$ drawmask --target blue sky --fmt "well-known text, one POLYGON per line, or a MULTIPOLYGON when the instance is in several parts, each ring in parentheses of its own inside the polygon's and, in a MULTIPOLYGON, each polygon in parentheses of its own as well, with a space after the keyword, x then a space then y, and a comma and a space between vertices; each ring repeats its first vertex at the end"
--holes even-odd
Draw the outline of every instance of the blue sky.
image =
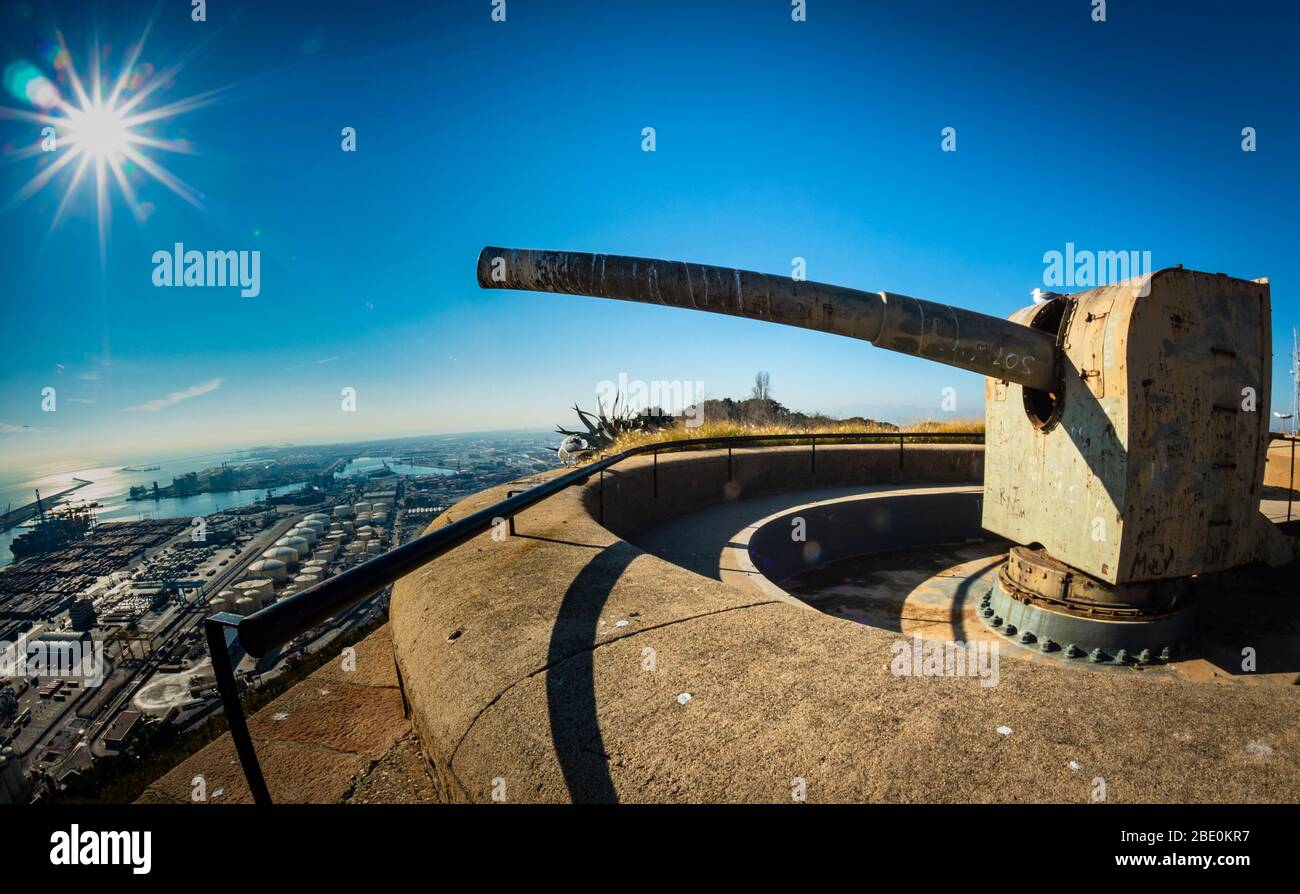
MULTIPOLYGON (((149 106, 221 89, 217 102, 153 126, 155 135, 190 141, 195 154, 150 153, 203 195, 198 209, 146 176, 135 185, 153 214, 137 223, 115 186, 105 259, 99 257, 93 189, 80 185, 58 227, 50 229, 70 174, 3 213, 5 344, 0 360, 0 456, 17 463, 63 457, 97 461, 179 449, 568 424, 574 401, 589 406, 602 379, 703 380, 708 396, 746 396, 756 369, 770 370, 775 397, 797 409, 893 418, 939 417, 942 389, 957 388, 959 416, 982 414, 980 378, 828 335, 715 316, 582 298, 479 290, 473 276, 483 244, 608 251, 788 273, 793 256, 807 259, 807 278, 964 304, 1000 316, 1028 303, 1050 249, 1151 250, 1155 268, 1173 265, 1273 280, 1274 407, 1289 410, 1290 327, 1300 321, 1296 248, 1298 43, 1294 13, 1279 3, 1108 3, 1106 23, 1092 22, 1090 2, 868 3, 809 0, 807 22, 793 23, 786 0, 692 3, 507 1, 507 22, 491 22, 491 3, 209 3, 207 22, 191 22, 188 4, 17 2, 0 10, 0 66, 24 60, 46 68, 55 21, 83 75, 97 33, 111 75, 150 18, 154 23, 141 58, 158 70, 184 63, 149 106), (242 299, 234 289, 155 289, 151 255, 178 242, 195 249, 261 251, 261 295, 242 299), (940 152, 941 128, 956 128, 958 152, 940 152), (1257 128, 1258 152, 1241 152, 1242 127, 1257 128), (342 127, 357 128, 357 152, 340 151, 342 127), (44 386, 57 387, 57 412, 40 411, 44 386), (356 388, 357 412, 340 410, 341 388, 356 388), (644 126, 656 128, 657 152, 641 151, 644 126)), ((45 154, 0 163, 0 206, 52 158, 45 154)), ((0 144, 8 157, 40 140, 38 124, 0 118, 0 144)))

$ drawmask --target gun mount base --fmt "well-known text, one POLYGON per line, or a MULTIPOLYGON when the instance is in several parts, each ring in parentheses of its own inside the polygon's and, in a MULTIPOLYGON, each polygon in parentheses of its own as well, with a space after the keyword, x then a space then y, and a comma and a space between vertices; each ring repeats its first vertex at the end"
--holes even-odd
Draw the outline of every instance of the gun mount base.
POLYGON ((1021 645, 1064 658, 1114 666, 1167 662, 1185 652, 1196 633, 1197 613, 1193 579, 1188 578, 1119 585, 1106 584, 1060 562, 1041 549, 1013 546, 992 587, 983 597, 978 615, 990 629, 1021 645))

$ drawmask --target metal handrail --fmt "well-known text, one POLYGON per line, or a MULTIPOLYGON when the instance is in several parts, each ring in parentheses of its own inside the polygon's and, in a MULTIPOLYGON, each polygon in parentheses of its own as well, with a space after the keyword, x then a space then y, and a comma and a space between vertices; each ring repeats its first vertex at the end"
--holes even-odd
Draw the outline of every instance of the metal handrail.
MULTIPOLYGON (((730 478, 730 452, 734 446, 775 445, 784 442, 811 442, 813 471, 816 470, 816 442, 898 443, 901 466, 905 440, 945 443, 983 443, 983 432, 890 432, 868 433, 814 432, 793 434, 751 435, 688 439, 644 444, 596 461, 521 492, 510 491, 506 499, 417 538, 246 617, 222 611, 205 619, 204 630, 229 730, 255 802, 263 805, 271 802, 242 709, 230 654, 231 646, 238 644, 247 655, 257 658, 346 609, 508 518, 512 535, 514 515, 574 485, 579 484, 632 457, 654 454, 655 494, 657 498, 658 453, 727 446, 730 478)), ((603 523, 603 485, 600 508, 603 523)))

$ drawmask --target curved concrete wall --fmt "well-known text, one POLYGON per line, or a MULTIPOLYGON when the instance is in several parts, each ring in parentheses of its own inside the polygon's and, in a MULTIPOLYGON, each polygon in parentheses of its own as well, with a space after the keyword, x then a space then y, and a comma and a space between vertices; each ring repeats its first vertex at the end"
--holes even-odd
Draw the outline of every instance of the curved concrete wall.
POLYGON ((765 577, 777 584, 814 566, 805 559, 805 546, 814 543, 817 549, 817 566, 864 554, 940 544, 960 543, 987 535, 981 527, 982 493, 949 492, 874 496, 870 499, 852 499, 800 507, 762 524, 749 538, 749 556, 754 565, 765 577), (792 541, 792 523, 796 515, 805 522, 806 542, 792 541))
POLYGON ((979 484, 983 478, 984 446, 906 444, 902 451, 895 445, 817 446, 814 459, 811 447, 734 448, 729 466, 726 449, 660 455, 655 488, 655 461, 647 455, 622 464, 594 479, 584 489, 583 500, 588 511, 608 529, 624 539, 671 518, 725 501, 789 491, 857 485, 905 484, 979 484))

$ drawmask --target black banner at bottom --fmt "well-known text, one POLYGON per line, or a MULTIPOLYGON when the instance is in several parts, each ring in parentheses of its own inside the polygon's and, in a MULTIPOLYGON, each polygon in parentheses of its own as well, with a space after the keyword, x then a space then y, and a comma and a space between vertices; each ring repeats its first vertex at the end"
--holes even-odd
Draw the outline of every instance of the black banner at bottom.
POLYGON ((336 882, 354 876, 375 880, 396 873, 434 878, 476 864, 491 871, 494 884, 516 873, 533 882, 551 861, 569 877, 582 865, 654 877, 703 862, 724 870, 743 863, 807 873, 813 864, 848 864, 930 875, 1004 873, 1029 880, 1076 874, 1083 879, 1101 871, 1148 881, 1197 871, 1219 881, 1252 871, 1283 872, 1295 858, 1296 805, 1173 806, 1169 805, 1042 805, 524 806, 503 804, 474 806, 109 806, 8 808, 2 811, 9 879, 97 878, 118 884, 225 879, 225 885, 274 878, 336 882))

